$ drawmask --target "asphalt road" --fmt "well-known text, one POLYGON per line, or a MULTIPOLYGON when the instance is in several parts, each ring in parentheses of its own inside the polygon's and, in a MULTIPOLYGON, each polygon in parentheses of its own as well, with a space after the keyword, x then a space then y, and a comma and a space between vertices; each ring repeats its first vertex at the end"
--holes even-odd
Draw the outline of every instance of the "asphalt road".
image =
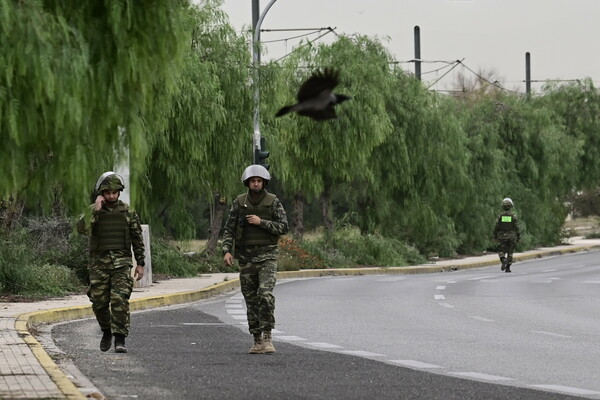
POLYGON ((426 275, 345 277, 283 281, 276 286, 278 330, 275 334, 277 355, 247 355, 252 340, 245 327, 243 302, 239 294, 181 306, 136 313, 132 317, 132 331, 128 342, 129 354, 101 353, 98 349, 100 334, 95 321, 87 320, 53 326, 52 337, 79 369, 107 398, 172 399, 566 399, 578 397, 600 398, 597 370, 599 333, 600 275, 597 269, 600 252, 543 259, 514 265, 513 274, 505 274, 494 268, 426 275))

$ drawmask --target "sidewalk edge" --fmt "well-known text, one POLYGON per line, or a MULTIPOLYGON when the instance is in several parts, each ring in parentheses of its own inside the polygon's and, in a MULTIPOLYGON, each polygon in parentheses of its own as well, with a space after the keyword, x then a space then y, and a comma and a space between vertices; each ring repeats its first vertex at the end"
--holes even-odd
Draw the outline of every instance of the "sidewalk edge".
MULTIPOLYGON (((48 374, 66 399, 83 400, 88 399, 63 372, 52 359, 41 345, 30 332, 36 324, 47 323, 52 323, 93 317, 91 305, 86 305, 31 312, 18 315, 15 322, 15 326, 19 335, 31 350, 41 366, 48 374)), ((239 279, 235 278, 198 290, 134 299, 130 301, 130 310, 135 311, 171 305, 193 302, 211 297, 234 289, 239 286, 239 279)))

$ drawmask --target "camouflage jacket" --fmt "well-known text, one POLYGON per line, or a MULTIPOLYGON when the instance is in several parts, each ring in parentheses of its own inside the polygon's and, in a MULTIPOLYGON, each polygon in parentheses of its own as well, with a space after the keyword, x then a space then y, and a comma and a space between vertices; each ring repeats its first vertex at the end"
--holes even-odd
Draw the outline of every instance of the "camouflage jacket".
MULTIPOLYGON (((224 229, 222 246, 223 254, 232 253, 241 263, 254 262, 260 262, 277 259, 278 253, 278 245, 246 246, 242 243, 236 243, 236 232, 241 215, 240 206, 237 197, 232 204, 224 229)), ((288 232, 288 223, 286 213, 279 199, 276 197, 271 206, 271 219, 262 218, 259 227, 266 230, 273 235, 281 236, 288 232)))
MULTIPOLYGON (((125 209, 125 213, 133 249, 133 255, 138 265, 144 265, 145 256, 144 249, 144 244, 141 225, 137 213, 126 204, 119 200, 115 207, 109 208, 104 204, 103 211, 111 212, 125 209)), ((125 249, 98 251, 90 250, 90 266, 96 266, 102 268, 117 268, 127 266, 132 266, 132 253, 131 248, 125 249)), ((100 215, 99 211, 94 210, 93 203, 80 218, 77 224, 77 229, 80 234, 90 235, 90 242, 92 239, 92 233, 100 215)))

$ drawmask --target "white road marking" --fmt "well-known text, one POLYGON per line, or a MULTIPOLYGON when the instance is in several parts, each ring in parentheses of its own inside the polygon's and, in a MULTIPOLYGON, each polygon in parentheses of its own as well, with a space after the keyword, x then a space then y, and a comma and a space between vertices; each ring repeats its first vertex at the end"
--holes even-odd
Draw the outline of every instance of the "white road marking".
POLYGON ((235 303, 225 304, 225 308, 241 308, 244 306, 240 303, 242 302, 237 302, 239 303, 235 303))
POLYGON ((379 279, 375 282, 390 282, 401 281, 406 279, 406 277, 388 277, 390 278, 379 279))
POLYGON ((578 395, 599 395, 600 392, 586 389, 572 387, 559 385, 528 385, 531 387, 566 393, 578 395))
POLYGON ((441 306, 447 308, 454 308, 454 306, 448 303, 443 302, 439 302, 441 303, 437 303, 441 306))
POLYGON ((377 353, 374 353, 366 351, 358 351, 344 350, 346 351, 342 351, 339 353, 364 357, 385 357, 385 355, 377 353))
MULTIPOLYGON (((223 323, 181 323, 181 325, 190 326, 224 326, 229 324, 223 323)), ((171 326, 169 325, 164 325, 167 326, 171 326)))
POLYGON ((233 319, 238 320, 247 320, 247 316, 245 315, 230 315, 233 319))
POLYGON ((450 374, 455 375, 461 376, 469 378, 485 380, 492 381, 502 381, 515 380, 512 378, 506 377, 487 374, 474 372, 450 372, 450 374))
POLYGON ((306 339, 296 336, 275 336, 276 339, 286 341, 302 341, 306 340, 306 339))
POLYGON ((483 276, 479 277, 470 278, 467 280, 478 280, 488 278, 490 278, 490 276, 483 276))
POLYGON ((437 290, 442 290, 446 289, 446 286, 440 285, 441 286, 437 286, 436 289, 437 290))
POLYGON ((444 300, 445 298, 445 296, 443 295, 434 295, 434 299, 437 300, 444 300))
POLYGON ((226 303, 229 304, 235 303, 237 304, 242 303, 240 302, 244 299, 238 299, 230 298, 226 300, 226 303))
POLYGON ((556 269, 550 269, 546 270, 541 271, 543 272, 554 272, 558 270, 556 269))
POLYGON ((432 368, 445 368, 443 367, 438 365, 430 364, 418 361, 412 360, 390 360, 390 362, 398 364, 409 367, 425 369, 432 368))
POLYGON ((272 329, 272 334, 283 334, 284 332, 277 329, 272 329))
POLYGON ((233 315, 246 315, 246 310, 244 309, 228 309, 227 312, 228 314, 233 315))
POLYGON ((486 318, 479 316, 473 315, 475 316, 469 316, 470 318, 481 321, 486 322, 495 322, 494 320, 486 318))
POLYGON ((333 344, 320 342, 310 342, 306 344, 313 346, 313 347, 324 348, 324 349, 327 348, 331 349, 336 348, 342 348, 344 347, 333 344))
POLYGON ((565 338, 569 338, 572 336, 564 335, 562 334, 545 331, 532 330, 533 333, 537 333, 546 335, 551 336, 565 338))
POLYGON ((458 282, 456 281, 452 280, 450 281, 446 281, 447 284, 452 284, 458 282))
POLYGON ((600 281, 585 281, 582 283, 587 284, 600 284, 600 281))

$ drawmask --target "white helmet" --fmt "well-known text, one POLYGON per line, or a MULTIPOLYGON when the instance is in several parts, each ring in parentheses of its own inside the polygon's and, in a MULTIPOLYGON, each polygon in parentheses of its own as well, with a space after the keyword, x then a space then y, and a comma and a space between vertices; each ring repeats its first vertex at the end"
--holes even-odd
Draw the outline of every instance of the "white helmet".
POLYGON ((502 207, 505 208, 511 208, 513 207, 513 203, 512 199, 508 198, 504 198, 502 201, 502 207))
POLYGON ((255 164, 247 167, 244 171, 242 175, 241 180, 246 186, 248 180, 252 177, 259 177, 266 181, 265 183, 271 179, 271 177, 267 169, 261 165, 255 164))

